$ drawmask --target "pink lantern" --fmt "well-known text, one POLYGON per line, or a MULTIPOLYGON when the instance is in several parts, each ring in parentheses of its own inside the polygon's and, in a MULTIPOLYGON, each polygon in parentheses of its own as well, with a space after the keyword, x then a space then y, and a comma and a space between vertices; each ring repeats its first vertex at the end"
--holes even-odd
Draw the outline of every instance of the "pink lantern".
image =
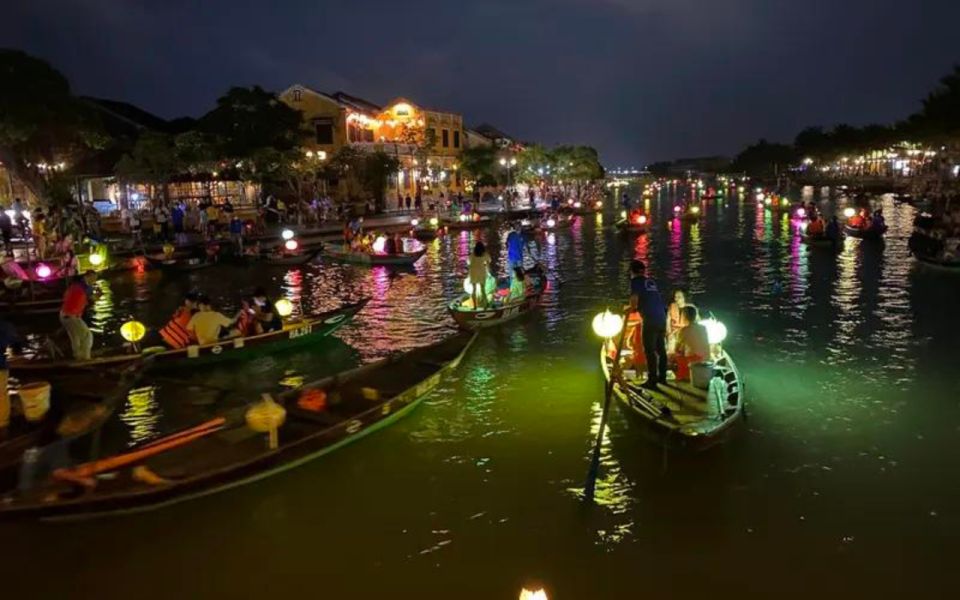
POLYGON ((298 242, 294 239, 291 239, 286 241, 284 245, 287 251, 296 251, 299 246, 298 242))
POLYGON ((47 265, 42 263, 37 266, 35 273, 41 279, 45 279, 51 276, 53 270, 47 265))

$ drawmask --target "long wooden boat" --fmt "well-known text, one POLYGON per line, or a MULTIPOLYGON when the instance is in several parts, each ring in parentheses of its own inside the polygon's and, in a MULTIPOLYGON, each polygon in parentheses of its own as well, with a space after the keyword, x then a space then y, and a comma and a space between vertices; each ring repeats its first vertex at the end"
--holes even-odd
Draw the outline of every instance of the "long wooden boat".
POLYGON ((321 251, 317 249, 302 252, 298 254, 275 256, 268 255, 254 261, 255 262, 268 265, 299 265, 306 264, 313 260, 321 251))
POLYGON ((845 224, 844 229, 845 234, 851 237, 866 240, 882 240, 887 228, 885 225, 882 229, 874 228, 855 227, 845 224))
POLYGON ((642 223, 637 223, 629 222, 628 219, 620 219, 615 223, 615 227, 621 230, 637 233, 646 233, 649 229, 649 220, 646 220, 642 223))
POLYGON ((547 287, 546 275, 541 275, 534 289, 530 290, 524 298, 505 303, 480 310, 475 310, 469 307, 468 301, 472 303, 472 297, 468 294, 463 294, 448 305, 448 310, 459 327, 465 330, 472 330, 493 327, 514 319, 533 310, 538 306, 547 287))
POLYGON ((919 262, 926 266, 941 270, 960 273, 960 260, 956 259, 946 259, 939 256, 932 256, 914 251, 912 254, 919 262))
POLYGON ((43 297, 32 299, 26 297, 22 298, 8 298, 5 296, 0 296, 0 314, 9 315, 13 315, 21 317, 41 315, 48 315, 58 313, 62 305, 62 299, 58 297, 43 297))
POLYGON ((406 416, 458 366, 476 337, 471 333, 459 333, 438 343, 326 378, 280 396, 277 400, 286 410, 286 418, 277 431, 278 447, 270 449, 263 434, 254 432, 244 423, 244 408, 207 424, 168 436, 124 453, 78 467, 104 475, 92 491, 80 492, 67 484, 50 481, 39 489, 22 496, 12 491, 0 498, 0 519, 68 520, 151 510, 238 487, 302 465, 357 440, 406 416), (161 480, 147 484, 130 476, 132 467, 145 467, 161 480), (169 449, 157 450, 164 442, 169 449))
POLYGON ((163 255, 146 255, 145 257, 152 268, 174 271, 191 271, 210 267, 217 264, 208 258, 195 257, 176 258, 178 257, 167 257, 163 255))
POLYGON ((478 218, 469 218, 465 219, 457 218, 447 218, 443 220, 443 226, 449 230, 458 230, 471 229, 480 227, 484 227, 490 224, 492 220, 489 216, 483 216, 478 218))
POLYGON ((427 249, 422 248, 414 252, 406 253, 399 253, 394 255, 367 253, 344 251, 340 248, 333 246, 328 246, 323 249, 323 256, 343 262, 355 264, 368 265, 413 265, 423 257, 427 249))
POLYGON ((73 370, 83 370, 118 367, 150 355, 153 369, 186 368, 245 358, 255 355, 289 350, 313 343, 328 336, 352 319, 367 303, 369 299, 363 300, 304 320, 287 323, 282 330, 238 338, 227 338, 211 344, 193 345, 180 349, 147 348, 141 353, 117 353, 84 361, 69 359, 34 359, 14 358, 8 364, 11 372, 17 376, 44 375, 63 373, 73 370))
MULTIPOLYGON (((646 375, 640 374, 641 379, 627 380, 620 369, 612 390, 620 406, 630 415, 649 428, 655 440, 666 445, 702 450, 722 441, 736 423, 742 418, 744 409, 744 394, 742 378, 734 363, 726 351, 720 350, 714 361, 714 375, 705 391, 686 382, 672 381, 659 385, 657 390, 649 390, 640 386, 646 375)), ((609 384, 615 352, 615 342, 609 341, 601 345, 600 361, 605 378, 609 384)), ((622 364, 630 361, 631 351, 625 348, 621 354, 622 364)))
POLYGON ((834 240, 824 234, 814 235, 810 235, 806 233, 801 233, 801 242, 811 247, 833 247, 834 245, 838 245, 842 243, 842 239, 834 240))

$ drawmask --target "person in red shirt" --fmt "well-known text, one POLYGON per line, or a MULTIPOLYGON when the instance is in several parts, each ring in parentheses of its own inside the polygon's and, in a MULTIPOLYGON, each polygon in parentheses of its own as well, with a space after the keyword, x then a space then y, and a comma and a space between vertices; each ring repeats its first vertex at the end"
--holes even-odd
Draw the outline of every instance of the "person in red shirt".
POLYGON ((93 341, 93 334, 82 318, 93 294, 92 287, 98 277, 93 270, 88 270, 81 277, 77 277, 68 287, 64 295, 60 313, 60 320, 70 339, 74 360, 90 360, 93 341))

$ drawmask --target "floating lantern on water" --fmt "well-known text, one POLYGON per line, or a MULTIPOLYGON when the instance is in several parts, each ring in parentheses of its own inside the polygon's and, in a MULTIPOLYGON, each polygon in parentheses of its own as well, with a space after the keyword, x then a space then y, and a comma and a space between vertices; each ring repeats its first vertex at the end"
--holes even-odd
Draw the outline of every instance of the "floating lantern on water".
POLYGON ((723 323, 713 318, 703 319, 699 322, 707 329, 708 342, 712 345, 719 344, 723 342, 727 335, 727 328, 723 323))
POLYGON ((299 246, 298 242, 293 239, 289 239, 284 243, 284 247, 289 251, 296 251, 299 246))
POLYGON ((53 270, 47 265, 42 263, 37 266, 35 271, 36 275, 41 279, 45 279, 51 276, 53 270))
POLYGON ((146 333, 146 328, 143 323, 135 320, 131 320, 121 325, 120 331, 122 338, 129 342, 135 343, 143 339, 146 333))
POLYGON ((691 208, 691 212, 696 215, 697 213, 698 215, 700 211, 700 207, 698 206, 694 206, 692 207, 691 208))
POLYGON ((856 215, 856 211, 853 207, 848 207, 844 209, 843 213, 844 217, 849 218, 847 219, 851 218, 856 215))
POLYGON ((674 213, 677 214, 681 212, 682 208, 678 205, 675 205, 673 209, 674 213))
POLYGON ((765 205, 769 206, 770 205, 772 204, 772 199, 768 197, 764 201, 765 205))
POLYGON ((600 201, 598 200, 595 204, 595 208, 599 210, 600 209, 602 209, 603 205, 602 201, 600 201))
POLYGON ((602 338, 609 339, 613 337, 619 333, 623 326, 623 318, 619 315, 614 314, 606 309, 603 313, 599 313, 593 318, 592 327, 595 334, 602 338))
POLYGON ((293 311, 293 305, 290 300, 285 298, 281 298, 275 302, 275 308, 280 316, 285 318, 291 315, 293 311))
POLYGON ((480 215, 477 213, 473 213, 472 217, 473 221, 477 222, 478 221, 480 220, 480 215))
POLYGON ((291 240, 294 236, 295 235, 293 231, 289 229, 284 229, 281 234, 283 240, 291 240))
POLYGON ((386 242, 386 238, 383 236, 379 236, 373 243, 372 247, 375 253, 382 254, 385 252, 386 246, 385 247, 386 242))

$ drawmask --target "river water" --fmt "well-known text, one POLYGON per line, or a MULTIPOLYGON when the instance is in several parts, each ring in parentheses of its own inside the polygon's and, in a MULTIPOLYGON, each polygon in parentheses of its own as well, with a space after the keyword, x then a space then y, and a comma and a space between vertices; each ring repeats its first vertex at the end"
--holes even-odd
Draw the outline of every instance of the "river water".
MULTIPOLYGON (((322 459, 253 485, 153 512, 72 524, 1 524, 1 569, 6 589, 34 597, 138 597, 517 598, 522 587, 546 587, 551 598, 680 597, 738 593, 748 597, 810 594, 939 597, 952 588, 960 523, 960 415, 956 344, 960 330, 960 277, 919 266, 906 251, 914 208, 879 198, 891 229, 884 245, 847 240, 839 254, 800 245, 787 214, 759 209, 748 195, 705 202, 701 224, 667 226, 674 201, 670 189, 647 201, 655 219, 652 233, 639 237, 614 230, 612 215, 583 217, 570 229, 539 237, 542 258, 556 278, 540 313, 483 334, 457 373, 406 420, 322 459), (730 329, 726 345, 746 379, 749 418, 726 444, 699 455, 665 454, 615 407, 604 443, 597 506, 586 506, 578 499, 602 408, 603 385, 589 321, 596 312, 624 301, 628 259, 642 257, 663 288, 685 287, 696 304, 715 313, 730 329)), ((430 244, 426 259, 411 271, 326 265, 258 269, 222 266, 188 275, 124 274, 107 279, 94 321, 107 342, 129 315, 157 325, 189 288, 201 288, 229 309, 240 292, 262 283, 309 313, 370 296, 373 300, 354 322, 318 348, 153 382, 132 395, 111 427, 125 444, 148 439, 204 411, 256 399, 256 395, 440 339, 452 331, 444 303, 461 289, 465 258, 477 234, 499 251, 502 237, 493 231, 458 233, 430 244)), ((828 211, 840 211, 846 200, 820 198, 811 196, 828 211)))

